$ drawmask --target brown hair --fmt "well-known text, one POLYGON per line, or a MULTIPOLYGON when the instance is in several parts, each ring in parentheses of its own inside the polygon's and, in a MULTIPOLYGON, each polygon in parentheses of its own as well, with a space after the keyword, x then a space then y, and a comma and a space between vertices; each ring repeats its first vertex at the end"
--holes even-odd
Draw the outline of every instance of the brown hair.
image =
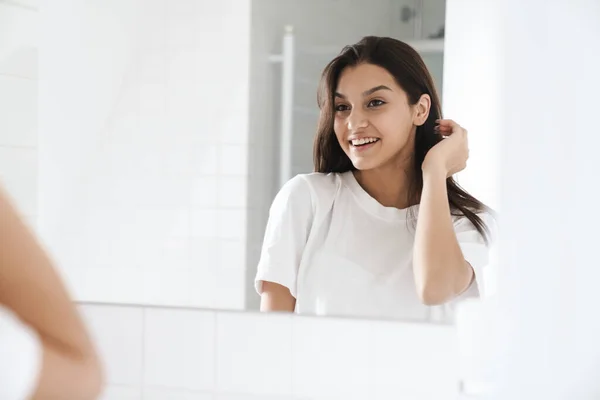
MULTIPOLYGON (((432 147, 444 138, 434 130, 437 120, 442 118, 441 105, 431 76, 423 60, 415 50, 405 43, 392 38, 368 36, 354 45, 344 47, 340 54, 327 65, 322 74, 317 99, 320 110, 320 116, 314 146, 314 172, 329 173, 342 173, 356 169, 339 144, 334 131, 334 96, 340 75, 345 68, 367 63, 379 66, 385 69, 392 75, 399 86, 406 92, 410 104, 415 105, 423 94, 428 94, 432 100, 429 115, 424 124, 416 128, 412 171, 409 171, 412 180, 410 188, 409 199, 419 199, 423 186, 423 180, 421 167, 427 153, 432 147)), ((447 181, 448 199, 452 215, 467 217, 488 244, 489 230, 477 213, 484 211, 491 212, 488 207, 461 188, 451 176, 447 181)))

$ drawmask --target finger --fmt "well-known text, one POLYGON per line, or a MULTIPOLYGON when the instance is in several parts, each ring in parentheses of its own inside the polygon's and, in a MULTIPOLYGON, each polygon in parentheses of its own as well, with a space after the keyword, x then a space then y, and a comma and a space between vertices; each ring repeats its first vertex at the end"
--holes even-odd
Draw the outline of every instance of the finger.
POLYGON ((453 121, 449 122, 445 123, 447 124, 441 123, 443 124, 438 125, 440 128, 440 132, 448 132, 449 136, 451 134, 456 134, 462 137, 466 135, 466 130, 461 126, 453 121))
POLYGON ((460 125, 453 120, 451 119, 439 119, 435 121, 441 126, 448 126, 454 128, 460 128, 460 125))
POLYGON ((437 131, 444 133, 448 133, 449 134, 453 132, 452 128, 446 127, 438 127, 437 131))
POLYGON ((436 125, 435 128, 436 131, 443 132, 452 132, 453 127, 446 125, 436 125))
POLYGON ((436 132, 444 136, 450 136, 454 133, 452 129, 450 128, 439 128, 441 129, 436 129, 436 132))
POLYGON ((466 136, 466 129, 465 129, 453 120, 448 119, 446 120, 437 120, 438 125, 436 126, 439 128, 439 132, 449 135, 453 134, 458 133, 462 136, 466 136))

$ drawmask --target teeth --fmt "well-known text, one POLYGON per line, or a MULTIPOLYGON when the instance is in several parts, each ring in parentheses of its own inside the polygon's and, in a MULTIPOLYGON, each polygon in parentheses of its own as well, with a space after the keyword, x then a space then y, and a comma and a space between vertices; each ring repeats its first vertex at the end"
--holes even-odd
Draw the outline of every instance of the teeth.
POLYGON ((374 142, 378 140, 377 138, 362 138, 360 139, 356 139, 351 141, 352 145, 357 146, 366 144, 374 142))

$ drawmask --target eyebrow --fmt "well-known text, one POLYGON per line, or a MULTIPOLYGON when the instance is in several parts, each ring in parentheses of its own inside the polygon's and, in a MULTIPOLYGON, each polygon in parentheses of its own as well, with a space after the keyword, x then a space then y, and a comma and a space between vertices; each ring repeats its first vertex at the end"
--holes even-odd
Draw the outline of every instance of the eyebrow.
MULTIPOLYGON (((374 87, 365 91, 362 93, 363 97, 369 96, 370 95, 380 90, 387 90, 391 91, 392 89, 384 85, 381 85, 374 87)), ((340 97, 338 98, 346 99, 346 96, 338 92, 335 92, 335 97, 340 97)))

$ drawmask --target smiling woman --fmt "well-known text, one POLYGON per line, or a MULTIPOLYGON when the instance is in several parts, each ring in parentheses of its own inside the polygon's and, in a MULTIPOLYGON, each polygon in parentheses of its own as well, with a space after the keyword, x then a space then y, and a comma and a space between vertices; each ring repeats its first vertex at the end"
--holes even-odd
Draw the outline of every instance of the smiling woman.
POLYGON ((468 157, 467 131, 453 120, 443 120, 439 100, 431 77, 422 59, 413 48, 395 39, 379 37, 366 37, 358 43, 345 48, 324 70, 318 93, 320 116, 314 150, 315 173, 296 176, 283 187, 272 204, 256 278, 256 289, 262 295, 261 310, 283 310, 322 315, 344 315, 393 318, 407 318, 421 314, 425 306, 451 303, 459 298, 484 294, 481 277, 483 268, 488 264, 488 247, 494 230, 491 210, 457 185, 451 176, 465 168, 468 157))

